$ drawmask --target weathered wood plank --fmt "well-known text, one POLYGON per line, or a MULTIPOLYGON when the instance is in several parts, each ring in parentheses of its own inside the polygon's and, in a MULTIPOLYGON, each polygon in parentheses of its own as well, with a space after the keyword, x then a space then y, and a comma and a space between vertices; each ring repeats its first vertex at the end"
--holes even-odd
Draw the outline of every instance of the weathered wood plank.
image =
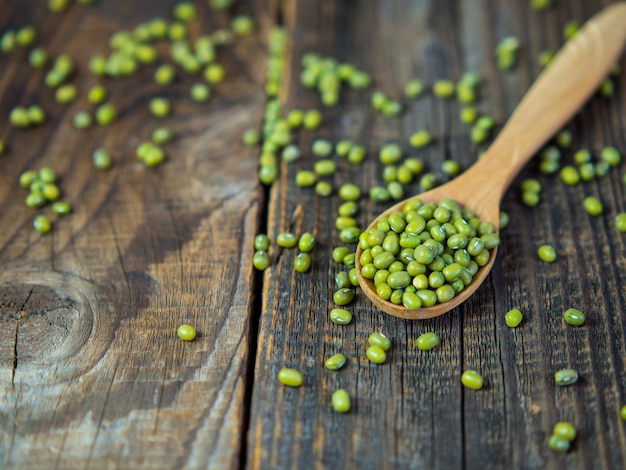
MULTIPOLYGON (((604 179, 567 188, 557 177, 540 176, 533 161, 502 200, 512 222, 502 234, 502 243, 492 276, 472 300, 442 318, 414 323, 378 314, 361 295, 349 308, 354 314, 354 323, 344 327, 330 323, 334 273, 341 269, 329 258, 332 247, 340 244, 334 226, 338 198, 324 199, 294 185, 295 172, 312 167, 314 158, 308 149, 315 138, 350 139, 367 147, 369 158, 359 170, 339 160, 334 186, 347 179, 367 189, 381 182, 376 152, 384 142, 394 140, 406 145, 410 133, 425 127, 436 137, 434 145, 418 153, 436 174, 443 158, 453 158, 467 168, 480 150, 469 143, 468 129, 457 121, 458 104, 426 97, 409 105, 402 119, 385 120, 369 108, 369 93, 344 91, 338 108, 324 109, 325 122, 320 131, 296 133, 296 141, 305 154, 299 163, 281 166, 282 178, 271 190, 267 231, 273 236, 282 231, 314 231, 319 242, 310 273, 298 275, 292 267, 295 250, 275 249, 273 267, 266 272, 249 435, 249 468, 592 468, 622 468, 626 461, 626 432, 618 414, 626 400, 624 374, 626 320, 623 314, 624 238, 614 227, 613 216, 624 209, 623 164, 604 179), (554 454, 546 446, 553 426, 559 420, 573 421, 580 434, 567 455, 554 454), (385 365, 371 365, 364 356, 367 335, 375 330, 389 334, 395 342, 385 365), (541 205, 532 209, 521 205, 516 183, 529 176, 540 178, 544 187, 541 205), (276 374, 282 366, 302 370, 306 382, 301 389, 288 389, 277 382, 276 374), (348 390, 354 403, 348 416, 331 412, 330 395, 339 386, 348 390), (487 384, 480 393, 463 389, 458 378, 467 367, 480 370, 487 384), (413 340, 424 331, 436 331, 443 340, 438 349, 425 354, 413 347, 413 340), (576 386, 556 389, 552 378, 556 369, 574 367, 582 377, 576 386), (572 305, 588 313, 588 323, 578 329, 562 323, 561 312, 572 305), (591 218, 582 209, 582 199, 589 195, 599 196, 607 208, 601 217, 591 218), (560 257, 550 266, 536 259, 536 249, 541 243, 553 243, 560 257), (502 315, 515 306, 525 313, 524 325, 514 331, 505 326, 502 315), (324 371, 323 360, 337 351, 349 357, 345 368, 337 372, 324 371)), ((349 62, 372 73, 376 89, 398 98, 407 79, 418 77, 430 83, 439 78, 457 79, 463 71, 478 71, 485 80, 478 109, 502 124, 539 72, 537 53, 560 47, 562 26, 571 18, 581 22, 607 2, 562 2, 545 12, 530 11, 527 1, 503 2, 475 0, 468 1, 336 2, 285 2, 283 17, 292 34, 292 60, 284 109, 321 107, 318 96, 299 85, 300 56, 310 51, 349 62), (500 73, 492 57, 497 43, 511 33, 523 42, 517 68, 500 73)), ((613 100, 594 99, 568 127, 573 133, 572 147, 563 151, 563 163, 571 163, 574 150, 586 146, 596 154, 606 144, 625 150, 624 134, 625 78, 623 74, 615 80, 617 94, 613 100)), ((362 226, 383 207, 363 198, 359 220, 362 226)), ((407 191, 418 192, 417 183, 407 191)))
MULTIPOLYGON (((74 4, 64 14, 48 14, 42 2, 10 2, 0 10, 0 31, 33 23, 52 57, 64 52, 74 57, 79 71, 72 80, 79 88, 81 98, 66 108, 55 103, 53 92, 42 85, 43 72, 29 69, 24 50, 0 58, 0 135, 9 149, 0 159, 0 225, 1 295, 0 467, 9 468, 237 468, 240 464, 248 371, 249 331, 255 281, 250 263, 252 238, 257 231, 264 196, 256 180, 256 150, 243 149, 239 140, 244 129, 259 126, 264 111, 264 36, 275 15, 267 2, 244 2, 235 9, 258 17, 262 31, 217 52, 229 79, 214 88, 209 103, 197 105, 188 96, 190 84, 202 79, 181 73, 174 84, 164 89, 153 83, 154 66, 142 69, 134 78, 104 81, 111 100, 119 109, 119 121, 109 128, 74 129, 70 122, 76 110, 91 109, 84 97, 89 86, 98 81, 86 71, 89 55, 107 52, 109 35, 157 16, 168 18, 174 2, 98 2, 89 7, 74 4), (26 192, 17 185, 17 177, 23 170, 49 165, 59 173, 63 198, 74 206, 74 214, 54 222, 52 233, 40 237, 30 225, 35 213, 50 213, 49 208, 37 211, 22 206, 26 192), (158 168, 145 168, 136 158, 133 151, 159 125, 168 125, 176 139, 165 147, 168 161, 158 168), (47 124, 24 132, 10 128, 6 118, 13 106, 40 103, 49 115, 47 124), (163 94, 173 101, 173 115, 159 123, 148 115, 147 103, 151 97, 163 94), (116 163, 109 172, 92 169, 91 152, 100 145, 111 152, 116 163), (177 339, 176 329, 182 322, 197 326, 198 338, 189 344, 177 339)), ((191 38, 228 25, 231 13, 213 13, 204 2, 198 5, 200 18, 189 25, 191 38)), ((161 61, 169 61, 166 44, 159 46, 161 61)))

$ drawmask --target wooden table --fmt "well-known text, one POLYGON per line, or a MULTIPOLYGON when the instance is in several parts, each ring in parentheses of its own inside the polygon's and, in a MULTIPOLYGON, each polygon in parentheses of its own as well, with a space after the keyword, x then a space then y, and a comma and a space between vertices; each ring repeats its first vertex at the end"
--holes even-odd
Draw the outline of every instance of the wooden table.
MULTIPOLYGON (((230 12, 216 13, 199 1, 199 18, 189 26, 191 38, 226 26, 234 13, 250 13, 257 21, 256 33, 218 51, 228 79, 214 88, 209 103, 192 103, 187 90, 200 78, 181 73, 173 85, 161 88, 152 81, 154 66, 143 67, 132 79, 98 79, 87 72, 88 57, 107 52, 109 35, 157 16, 168 18, 174 1, 96 1, 90 7, 74 3, 65 13, 49 14, 41 2, 11 0, 0 9, 0 31, 33 23, 51 56, 68 52, 78 65, 73 78, 81 97, 67 107, 55 103, 53 91, 42 86, 44 71, 29 68, 25 49, 0 56, 0 137, 8 147, 0 161, 0 460, 2 468, 269 468, 624 468, 626 464, 626 425, 618 415, 626 400, 626 236, 615 229, 614 216, 626 209, 622 163, 603 178, 568 187, 556 176, 541 175, 533 159, 501 202, 510 217, 491 277, 470 301, 444 316, 428 321, 406 321, 378 313, 361 293, 349 307, 355 318, 348 327, 329 322, 335 273, 345 268, 332 262, 331 249, 340 244, 334 223, 339 197, 324 198, 294 184, 295 172, 313 167, 310 145, 317 138, 350 139, 366 147, 369 156, 361 167, 339 160, 333 186, 349 180, 366 190, 382 181, 377 151, 384 142, 396 141, 441 178, 440 161, 451 158, 468 168, 483 147, 469 143, 469 127, 458 121, 459 103, 433 98, 405 100, 400 90, 409 79, 457 79, 468 70, 483 76, 477 109, 502 124, 540 71, 537 55, 562 45, 562 28, 569 19, 582 22, 609 1, 561 0, 545 12, 531 11, 528 1, 287 1, 251 0, 238 2, 230 12), (239 141, 245 128, 261 128, 266 100, 264 89, 268 31, 280 23, 290 32, 281 100, 283 110, 323 108, 324 122, 319 131, 297 131, 292 135, 304 154, 297 163, 280 163, 280 178, 268 189, 257 183, 258 149, 245 148, 239 141), (339 107, 321 108, 318 94, 299 85, 301 55, 310 51, 349 62, 373 75, 373 86, 366 92, 342 88, 339 107), (54 221, 51 233, 42 236, 32 229, 33 216, 51 209, 26 209, 18 174, 47 165, 58 171, 63 198, 73 205, 72 215, 54 221), (284 230, 316 234, 312 269, 304 275, 293 270, 295 251, 271 247, 272 266, 262 274, 251 268, 253 236, 266 231, 272 238, 284 230), (103 81, 120 115, 114 126, 77 130, 71 124, 75 112, 94 108, 84 99, 88 87, 103 81), (146 168, 133 153, 159 123, 171 127, 176 140, 164 146, 168 159, 160 168, 146 168), (8 126, 8 114, 14 106, 40 103, 49 116, 45 125, 24 131, 8 126), (493 57, 496 44, 506 35, 516 35, 522 43, 516 68, 500 72, 493 57), (579 434, 567 455, 551 452, 546 443, 557 421, 573 422, 579 434), (402 100, 407 108, 400 118, 386 119, 370 108, 368 95, 376 89, 402 100), (377 330, 393 338, 385 365, 373 365, 365 357, 367 336, 377 330), (520 203, 519 181, 536 176, 543 185, 540 204, 532 209, 520 203), (167 96, 173 101, 173 115, 160 123, 149 114, 147 104, 153 96, 167 96), (331 411, 330 394, 340 386, 350 393, 353 408, 345 416, 331 411), (286 388, 275 379, 281 367, 297 367, 305 376, 302 388, 286 388), (114 156, 114 168, 104 172, 93 169, 90 153, 101 146, 114 156), (418 129, 430 129, 435 143, 421 151, 409 150, 408 137, 418 129), (483 391, 463 389, 459 375, 470 367, 486 378, 483 391), (571 387, 555 387, 553 373, 562 368, 576 368, 581 379, 571 387), (413 340, 428 330, 441 336, 440 346, 429 352, 418 351, 413 340), (323 369, 323 359, 338 351, 348 356, 347 366, 335 373, 323 369), (588 315, 583 327, 565 325, 561 312, 573 306, 588 315), (592 218, 581 208, 585 196, 598 196, 604 204, 604 214, 592 218), (539 261, 535 252, 542 243, 553 243, 559 256, 552 265, 539 261), (504 325, 503 314, 513 307, 525 313, 522 325, 514 330, 504 325), (192 343, 179 340, 175 329, 184 322, 196 326, 199 335, 192 343)), ((570 164, 576 149, 587 147, 596 155, 607 144, 626 152, 626 73, 614 78, 614 98, 595 97, 567 127, 573 135, 572 147, 562 150, 562 164, 570 164)), ((362 226, 386 206, 362 198, 358 220, 362 226)), ((167 60, 167 45, 158 45, 161 59, 167 60)), ((414 181, 406 191, 417 194, 420 185, 414 181)))

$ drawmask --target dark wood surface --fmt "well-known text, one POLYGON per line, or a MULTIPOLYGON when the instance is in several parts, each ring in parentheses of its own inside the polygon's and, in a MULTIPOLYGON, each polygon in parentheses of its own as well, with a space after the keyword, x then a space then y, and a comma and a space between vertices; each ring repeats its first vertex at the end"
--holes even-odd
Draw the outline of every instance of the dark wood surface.
MULTIPOLYGON (((168 17, 173 1, 95 1, 92 6, 74 5, 64 14, 49 14, 40 2, 11 1, 0 9, 0 31, 33 23, 52 56, 65 51, 75 57, 79 70, 73 79, 82 97, 65 108, 55 103, 52 91, 41 86, 44 72, 29 69, 24 50, 0 56, 0 137, 9 147, 0 160, 0 460, 2 468, 621 468, 626 467, 626 428, 618 413, 626 401, 625 241, 614 225, 615 214, 626 210, 622 164, 602 179, 567 187, 557 177, 540 175, 533 159, 501 202, 510 217, 492 274, 470 301, 446 315, 427 321, 407 321, 377 313, 362 294, 350 306, 354 323, 342 327, 329 322, 335 272, 344 269, 331 261, 331 249, 340 244, 333 222, 340 199, 324 198, 294 184, 295 172, 313 167, 310 145, 316 138, 351 139, 367 148, 369 156, 360 168, 339 160, 333 186, 349 179, 366 190, 381 181, 377 151, 384 142, 397 141, 408 151, 408 138, 417 129, 428 128, 436 139, 426 150, 410 151, 441 177, 439 162, 449 157, 469 167, 482 147, 470 144, 467 127, 458 121, 459 104, 426 97, 405 103, 407 111, 398 119, 384 119, 369 107, 369 94, 377 89, 399 98, 407 80, 458 79, 464 71, 476 71, 484 78, 477 107, 502 125, 540 71, 536 54, 562 45, 561 29, 568 20, 582 22, 609 1, 556 0, 546 12, 532 11, 526 1, 238 1, 231 12, 217 14, 198 1, 201 19, 191 24, 192 37, 225 26, 233 13, 248 12, 259 22, 256 33, 219 52, 229 80, 215 87, 209 103, 195 104, 188 97, 189 86, 201 78, 184 75, 164 90, 152 82, 153 67, 146 67, 132 78, 104 81, 121 118, 111 128, 73 129, 71 119, 76 111, 90 108, 83 96, 97 80, 85 70, 89 55, 107 52, 110 33, 156 16, 168 17), (268 190, 257 183, 257 149, 244 149, 239 140, 244 128, 262 127, 268 30, 279 23, 289 30, 289 50, 281 99, 283 110, 321 108, 317 94, 299 85, 300 57, 310 51, 351 63, 372 74, 374 84, 367 92, 342 89, 339 107, 323 109, 324 123, 319 130, 293 133, 304 155, 297 163, 281 163, 279 180, 268 190), (26 209, 17 179, 21 171, 46 165, 57 169, 64 198, 73 204, 75 213, 54 223, 52 233, 42 236, 32 230, 32 217, 50 210, 26 209), (309 273, 293 271, 294 250, 272 249, 272 267, 260 275, 251 268, 252 237, 263 230, 273 238, 284 230, 314 232, 318 241, 309 273), (133 151, 158 124, 147 112, 148 99, 161 93, 173 99, 175 112, 165 121, 177 138, 166 146, 167 162, 156 169, 143 168, 133 151), (18 131, 7 125, 11 108, 40 102, 49 115, 46 125, 18 131), (516 35, 522 43, 518 64, 512 71, 499 72, 494 61, 494 46, 506 35, 516 35), (568 454, 553 454, 546 444, 556 421, 572 421, 579 433, 568 454), (394 341, 385 365, 373 365, 365 357, 366 339, 373 330, 387 334, 394 341), (518 182, 531 175, 543 183, 542 203, 532 209, 520 203, 518 182), (100 145, 111 150, 116 164, 106 173, 91 168, 91 151, 100 145), (275 377, 281 366, 302 370, 305 384, 299 389, 284 388, 275 377), (339 386, 350 393, 353 408, 346 416, 332 412, 329 395, 339 386), (469 367, 483 373, 485 388, 476 392, 462 388, 459 375, 469 367), (568 366, 579 371, 579 383, 565 388, 554 387, 553 372, 568 366), (413 341, 426 330, 438 333, 442 343, 429 353, 417 350, 413 341), (570 306, 586 312, 587 324, 578 328, 563 324, 561 313, 570 306), (604 215, 590 218, 582 209, 582 200, 591 194, 604 201, 604 215), (200 333, 195 341, 183 344, 174 334, 178 324, 193 323, 200 333), (539 262, 535 250, 543 243, 553 243, 559 255, 555 264, 539 262), (340 372, 323 370, 324 358, 342 351, 349 361, 340 372), (514 331, 506 326, 502 315, 515 306, 525 313, 524 323, 514 331)), ((573 134, 572 147, 563 152, 563 163, 571 163, 574 150, 585 146, 595 153, 609 144, 626 153, 626 74, 614 78, 616 93, 611 100, 595 97, 567 127, 573 134)), ((361 227, 385 206, 364 198, 359 202, 361 227)), ((420 191, 414 182, 406 193, 420 191)))

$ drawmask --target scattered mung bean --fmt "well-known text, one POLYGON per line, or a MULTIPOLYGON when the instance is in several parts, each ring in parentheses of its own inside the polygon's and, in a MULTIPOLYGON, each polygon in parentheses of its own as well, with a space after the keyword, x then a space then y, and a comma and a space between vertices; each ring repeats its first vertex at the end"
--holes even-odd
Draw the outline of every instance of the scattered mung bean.
POLYGON ((461 377, 461 381, 464 386, 471 389, 476 390, 480 390, 483 386, 484 381, 482 376, 477 372, 469 369, 464 371, 461 377))
POLYGON ((585 320, 585 314, 581 311, 577 309, 573 308, 569 308, 563 312, 563 320, 568 324, 574 326, 580 326, 584 324, 585 320))
POLYGON ((428 350, 432 349, 438 345, 440 341, 438 335, 432 332, 428 332, 419 336, 416 341, 416 346, 421 350, 428 350))
POLYGON ((325 368, 332 370, 337 370, 344 366, 346 362, 346 358, 342 353, 338 353, 325 360, 324 364, 325 368))
POLYGON ((556 260, 557 255, 555 250, 552 246, 548 244, 544 244, 539 247, 537 252, 538 256, 541 260, 545 262, 550 263, 556 260))
POLYGON ((177 334, 179 338, 185 341, 191 341, 195 338, 197 334, 196 330, 193 326, 186 324, 181 324, 177 329, 177 334))
POLYGON ((505 322, 508 327, 513 328, 517 327, 522 322, 523 318, 522 312, 518 309, 512 309, 505 314, 505 322))
POLYGON ((291 387, 300 387, 303 382, 303 378, 302 374, 298 371, 294 369, 290 368, 282 368, 278 373, 278 380, 284 385, 291 387))
POLYGON ((345 325, 349 324, 352 320, 352 314, 348 310, 337 308, 333 308, 330 312, 329 317, 332 322, 341 325, 345 325))
POLYGON ((554 376, 555 384, 559 386, 565 386, 570 385, 578 381, 578 375, 576 371, 572 369, 563 369, 557 371, 554 376))

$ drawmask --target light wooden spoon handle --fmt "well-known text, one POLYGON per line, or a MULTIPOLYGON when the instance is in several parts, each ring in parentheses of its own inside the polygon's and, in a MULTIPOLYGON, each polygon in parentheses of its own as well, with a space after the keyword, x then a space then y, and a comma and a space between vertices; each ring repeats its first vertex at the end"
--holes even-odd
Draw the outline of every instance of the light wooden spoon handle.
MULTIPOLYGON (((495 198, 499 201, 516 175, 541 146, 551 138, 581 107, 596 90, 617 60, 626 42, 626 2, 618 2, 605 8, 585 23, 582 29, 560 51, 533 84, 485 155, 471 168, 460 177, 477 182, 485 198, 495 198)), ((476 193, 472 198, 478 206, 484 201, 476 200, 476 193)))

